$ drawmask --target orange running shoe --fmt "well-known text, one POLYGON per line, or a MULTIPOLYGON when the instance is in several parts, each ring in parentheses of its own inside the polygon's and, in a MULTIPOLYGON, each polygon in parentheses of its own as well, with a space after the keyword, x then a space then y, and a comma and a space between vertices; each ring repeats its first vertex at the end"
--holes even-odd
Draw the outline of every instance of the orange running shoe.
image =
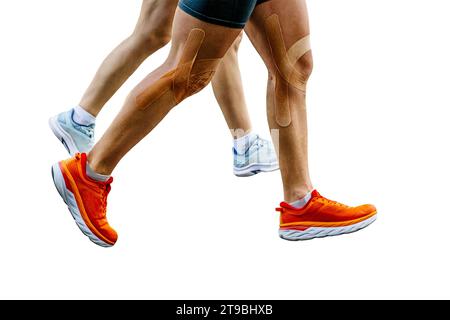
POLYGON ((372 205, 364 205, 356 207, 350 207, 340 203, 324 198, 315 189, 311 195, 310 201, 303 207, 298 209, 283 201, 276 210, 280 212, 280 227, 279 234, 281 238, 294 241, 333 236, 355 232, 366 227, 375 221, 377 216, 376 208, 372 205))
POLYGON ((82 154, 78 153, 72 158, 58 163, 52 166, 52 174, 55 186, 66 204, 76 223, 81 230, 91 241, 100 246, 105 247, 112 247, 116 242, 118 237, 116 232, 110 226, 106 218, 107 197, 111 189, 112 177, 107 181, 103 182, 95 181, 87 176, 86 169, 87 157, 85 153, 82 154))

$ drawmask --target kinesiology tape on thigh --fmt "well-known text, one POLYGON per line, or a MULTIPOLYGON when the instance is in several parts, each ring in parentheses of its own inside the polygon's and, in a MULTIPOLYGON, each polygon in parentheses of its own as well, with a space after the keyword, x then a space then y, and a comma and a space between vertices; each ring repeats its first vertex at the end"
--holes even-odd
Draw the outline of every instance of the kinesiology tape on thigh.
POLYGON ((197 56, 205 37, 205 32, 200 29, 192 29, 187 40, 180 60, 177 67, 167 73, 136 97, 136 103, 139 108, 144 109, 148 108, 160 99, 171 99, 174 105, 178 104, 185 99, 201 90, 210 82, 221 59, 198 59, 197 56))
POLYGON ((292 45, 288 51, 286 48, 278 15, 274 14, 266 18, 265 25, 267 38, 270 45, 272 56, 277 69, 275 93, 275 106, 276 122, 282 127, 288 127, 291 123, 291 110, 289 94, 290 90, 295 89, 305 92, 306 88, 306 77, 294 68, 299 59, 311 50, 310 47, 309 36, 302 38, 292 45))

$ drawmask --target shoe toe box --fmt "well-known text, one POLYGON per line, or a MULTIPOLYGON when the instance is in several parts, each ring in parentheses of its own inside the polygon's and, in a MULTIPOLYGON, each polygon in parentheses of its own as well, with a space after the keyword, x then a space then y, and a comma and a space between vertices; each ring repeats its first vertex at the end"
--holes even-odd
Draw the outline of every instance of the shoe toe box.
POLYGON ((96 227, 98 233, 100 233, 103 239, 101 239, 102 241, 111 246, 112 246, 116 243, 118 239, 118 235, 116 231, 106 222, 102 222, 104 223, 99 223, 96 227))
POLYGON ((355 212, 357 215, 357 216, 362 218, 365 217, 369 217, 375 215, 377 212, 377 210, 375 206, 370 204, 364 204, 366 205, 362 205, 355 208, 355 212))

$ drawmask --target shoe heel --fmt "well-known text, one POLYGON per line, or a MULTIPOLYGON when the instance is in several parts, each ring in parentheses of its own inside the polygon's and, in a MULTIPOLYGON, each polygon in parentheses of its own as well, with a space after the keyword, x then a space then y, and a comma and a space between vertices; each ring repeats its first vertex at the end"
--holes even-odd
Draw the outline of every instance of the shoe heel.
POLYGON ((60 168, 59 163, 53 164, 51 169, 53 181, 56 188, 61 197, 67 205, 67 199, 64 186, 65 182, 60 168))
POLYGON ((56 116, 49 119, 48 123, 51 130, 55 136, 63 145, 67 151, 70 155, 70 156, 74 156, 77 152, 79 152, 70 134, 66 133, 63 128, 59 125, 57 120, 57 116, 56 116))

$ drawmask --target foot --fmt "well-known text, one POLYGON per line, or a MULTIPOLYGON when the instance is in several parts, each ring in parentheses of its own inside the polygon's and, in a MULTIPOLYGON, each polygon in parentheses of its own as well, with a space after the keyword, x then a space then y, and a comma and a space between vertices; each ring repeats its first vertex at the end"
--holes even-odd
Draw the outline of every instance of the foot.
POLYGON ((71 156, 73 156, 77 153, 86 153, 90 151, 94 144, 94 134, 95 124, 87 126, 77 124, 73 119, 73 109, 59 114, 49 119, 49 124, 51 129, 55 135, 63 144, 71 156))
POLYGON ((261 138, 257 136, 244 153, 240 154, 233 147, 234 157, 234 174, 239 177, 245 177, 252 176, 261 172, 270 172, 279 169, 277 157, 273 145, 270 141, 261 138))
POLYGON ((277 209, 280 213, 280 229, 279 234, 281 238, 288 240, 306 240, 355 232, 366 227, 375 221, 377 216, 376 208, 372 205, 364 205, 356 207, 350 207, 322 197, 315 189, 310 200, 304 207, 298 209, 283 201, 277 209))
POLYGON ((111 189, 112 178, 105 182, 96 181, 88 177, 86 173, 86 165, 87 159, 86 154, 77 154, 72 158, 53 165, 52 172, 54 183, 59 193, 63 199, 81 231, 93 242, 98 245, 104 247, 112 247, 116 242, 118 237, 116 232, 109 225, 106 217, 107 197, 111 189))

